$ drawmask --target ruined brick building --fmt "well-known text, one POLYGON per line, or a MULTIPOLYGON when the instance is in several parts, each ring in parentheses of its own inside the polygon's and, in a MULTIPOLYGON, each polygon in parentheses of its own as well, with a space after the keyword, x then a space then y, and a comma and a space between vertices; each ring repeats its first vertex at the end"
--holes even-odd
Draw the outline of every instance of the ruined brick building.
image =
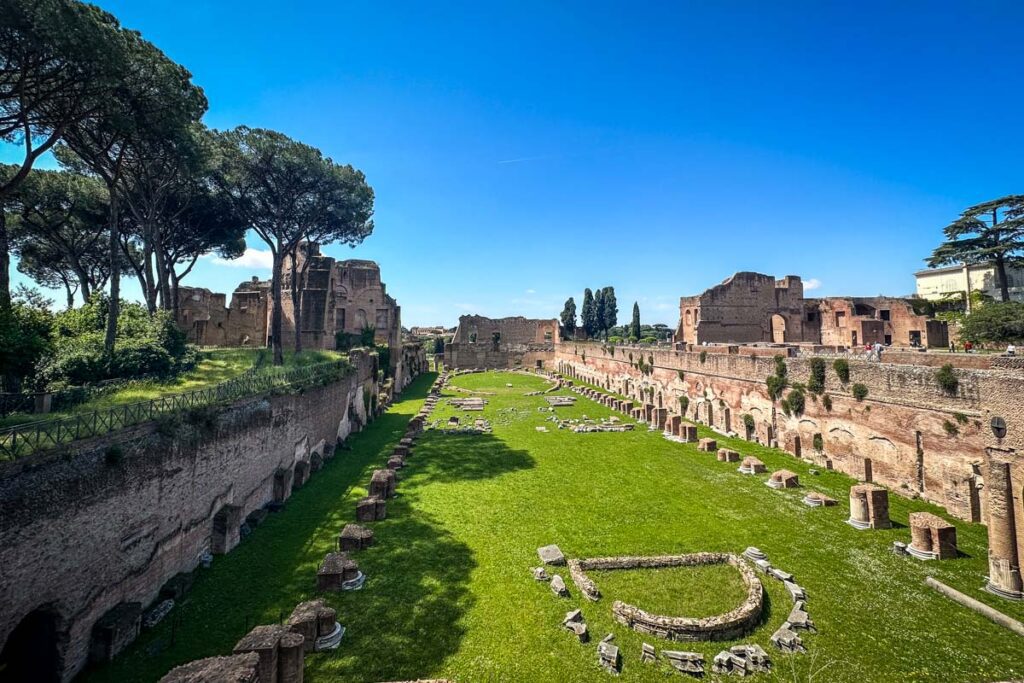
POLYGON ((896 346, 929 347, 946 347, 949 341, 946 323, 917 314, 908 299, 893 297, 847 297, 805 298, 801 277, 789 275, 777 280, 772 276, 750 272, 739 272, 699 295, 680 298, 680 318, 675 340, 690 344, 717 343, 771 343, 812 344, 841 347, 854 347, 877 343, 896 346))
POLYGON ((522 317, 514 317, 495 319, 474 315, 460 316, 459 324, 451 341, 445 344, 445 364, 449 367, 482 368, 544 367, 553 357, 554 345, 559 339, 559 325, 557 319, 529 319, 522 317))
MULTIPOLYGON (((338 333, 357 337, 367 328, 374 328, 375 341, 397 348, 401 340, 400 308, 381 280, 379 267, 374 261, 358 260, 340 261, 321 254, 317 246, 302 244, 298 251, 294 270, 286 257, 282 277, 283 340, 286 348, 293 343, 296 317, 291 292, 293 280, 297 280, 301 295, 301 320, 303 346, 312 349, 335 349, 338 333)), ((269 340, 271 305, 270 282, 254 278, 237 286, 227 307, 225 295, 203 288, 181 287, 178 321, 191 343, 208 346, 265 346, 269 340)))

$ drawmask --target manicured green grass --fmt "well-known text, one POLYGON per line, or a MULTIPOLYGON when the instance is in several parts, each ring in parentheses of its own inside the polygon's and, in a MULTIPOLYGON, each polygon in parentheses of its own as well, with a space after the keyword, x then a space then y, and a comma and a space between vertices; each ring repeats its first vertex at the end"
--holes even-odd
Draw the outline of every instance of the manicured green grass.
MULTIPOLYGON (((597 668, 595 642, 583 646, 558 626, 566 611, 581 607, 595 641, 612 632, 625 657, 621 681, 677 678, 665 662, 640 664, 640 644, 646 640, 659 648, 697 650, 708 658, 733 643, 670 643, 632 632, 612 619, 611 602, 622 598, 654 611, 673 608, 709 614, 738 604, 737 577, 712 571, 623 571, 595 577, 604 597, 594 604, 582 598, 562 567, 572 597, 558 598, 529 574, 539 546, 556 542, 569 557, 670 554, 701 551, 740 552, 751 544, 761 548, 775 565, 793 573, 809 594, 808 609, 820 632, 805 636, 807 655, 784 655, 772 650, 767 639, 788 615, 791 601, 779 582, 765 578, 768 610, 759 628, 742 642, 758 642, 773 654, 776 679, 787 681, 992 681, 1024 676, 1021 638, 927 589, 922 580, 929 574, 1022 620, 1024 605, 1009 603, 980 591, 987 569, 985 528, 957 521, 961 559, 927 563, 891 554, 892 540, 910 541, 906 515, 915 510, 942 510, 892 495, 893 530, 859 532, 846 524, 849 478, 832 471, 810 476, 808 465, 783 453, 699 430, 744 454, 757 455, 771 470, 784 467, 799 473, 804 489, 776 491, 764 486, 765 476, 745 476, 692 445, 672 443, 653 431, 576 434, 553 427, 543 397, 522 394, 548 386, 542 379, 501 372, 457 377, 457 385, 487 393, 484 413, 458 411, 443 403, 433 417, 487 418, 495 426, 493 435, 459 436, 427 432, 415 447, 386 520, 375 524, 376 546, 356 556, 369 581, 362 591, 325 596, 349 630, 338 651, 307 656, 306 680, 364 682, 443 677, 459 681, 603 681, 609 676, 597 668), (837 507, 810 509, 799 502, 808 488, 824 491, 840 501, 837 507)), ((253 623, 275 621, 298 601, 312 596, 317 563, 332 546, 374 468, 383 463, 431 379, 420 377, 402 402, 360 434, 294 498, 229 556, 217 558, 181 607, 174 645, 147 656, 155 642, 170 643, 170 620, 146 635, 112 666, 91 677, 94 681, 155 680, 175 663, 228 651, 253 623)), ((555 408, 558 416, 608 416, 608 408, 581 398, 573 408, 555 408)))
POLYGON ((586 572, 603 594, 636 606, 650 613, 658 615, 699 618, 723 614, 740 605, 746 598, 746 588, 739 573, 735 567, 723 565, 714 565, 636 570, 591 571, 586 572))

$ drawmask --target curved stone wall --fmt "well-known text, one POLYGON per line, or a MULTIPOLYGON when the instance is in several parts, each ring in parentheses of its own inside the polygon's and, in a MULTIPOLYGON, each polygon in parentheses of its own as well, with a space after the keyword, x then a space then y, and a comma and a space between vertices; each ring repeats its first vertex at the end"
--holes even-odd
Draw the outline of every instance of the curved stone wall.
POLYGON ((586 574, 586 570, 610 570, 660 568, 722 564, 729 564, 738 570, 747 589, 747 597, 738 607, 724 614, 703 618, 675 617, 651 614, 635 606, 619 601, 613 603, 612 611, 615 619, 636 631, 675 641, 711 641, 736 639, 746 635, 757 625, 763 611, 764 599, 762 584, 750 566, 739 556, 727 553, 710 553, 706 552, 681 555, 637 557, 618 557, 569 560, 568 564, 571 577, 578 588, 589 599, 595 601, 601 597, 597 586, 586 574))

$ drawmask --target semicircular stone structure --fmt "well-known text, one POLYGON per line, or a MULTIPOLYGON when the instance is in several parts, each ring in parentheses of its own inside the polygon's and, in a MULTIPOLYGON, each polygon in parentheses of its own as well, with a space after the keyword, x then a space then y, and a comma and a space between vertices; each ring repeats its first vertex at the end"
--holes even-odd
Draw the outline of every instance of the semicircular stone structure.
POLYGON ((759 623, 764 607, 764 596, 762 584, 750 566, 741 558, 735 554, 703 552, 683 555, 573 559, 568 562, 570 575, 578 588, 588 599, 596 601, 601 597, 596 585, 586 574, 586 570, 614 570, 660 568, 728 564, 739 571, 747 591, 746 598, 738 607, 724 614, 701 618, 667 616, 651 614, 635 606, 619 601, 613 602, 612 611, 616 620, 636 631, 675 641, 712 641, 737 639, 751 632, 759 623))

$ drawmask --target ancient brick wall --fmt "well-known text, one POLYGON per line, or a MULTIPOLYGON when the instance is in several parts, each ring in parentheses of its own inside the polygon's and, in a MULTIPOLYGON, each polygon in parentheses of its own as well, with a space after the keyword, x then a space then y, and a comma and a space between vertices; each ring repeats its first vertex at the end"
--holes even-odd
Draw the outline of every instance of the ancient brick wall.
POLYGON ((451 368, 525 368, 548 367, 553 357, 554 344, 559 338, 558 320, 552 319, 529 319, 521 317, 494 319, 473 315, 461 316, 454 338, 445 345, 445 365, 451 368))
MULTIPOLYGON (((1002 448, 1019 449, 1024 443, 1024 410, 1019 397, 1024 391, 1024 373, 1017 370, 955 370, 960 383, 956 396, 946 395, 935 380, 935 367, 850 360, 850 383, 842 384, 827 359, 826 386, 832 409, 808 393, 804 413, 788 417, 767 394, 766 378, 775 372, 772 357, 746 353, 743 347, 715 347, 719 353, 686 352, 642 347, 611 347, 593 343, 564 342, 556 345, 555 368, 679 415, 683 395, 690 401, 685 417, 767 444, 776 444, 793 454, 864 479, 883 484, 904 495, 919 496, 943 506, 954 516, 975 521, 985 521, 983 461, 987 447, 997 442, 988 426, 992 416, 1004 417, 1008 426, 1007 437, 1000 442, 1002 448), (860 402, 851 394, 853 384, 864 384, 869 394, 860 402), (751 415, 754 427, 748 432, 742 415, 751 415), (820 435, 822 447, 818 452, 814 447, 815 435, 820 435), (641 359, 645 370, 636 367, 641 359)), ((806 382, 810 374, 810 357, 793 357, 786 359, 790 381, 806 382)))
POLYGON ((94 623, 122 602, 150 605, 166 582, 180 572, 194 570, 204 552, 230 550, 238 540, 239 525, 249 513, 290 494, 292 480, 303 481, 322 458, 333 455, 335 444, 367 421, 367 406, 378 389, 373 374, 374 356, 353 353, 354 372, 339 381, 296 394, 251 399, 222 410, 214 419, 186 418, 169 431, 151 423, 104 438, 80 442, 61 451, 0 464, 0 606, 0 644, 25 616, 42 607, 57 615, 58 638, 65 680, 69 680, 86 662, 94 623))

